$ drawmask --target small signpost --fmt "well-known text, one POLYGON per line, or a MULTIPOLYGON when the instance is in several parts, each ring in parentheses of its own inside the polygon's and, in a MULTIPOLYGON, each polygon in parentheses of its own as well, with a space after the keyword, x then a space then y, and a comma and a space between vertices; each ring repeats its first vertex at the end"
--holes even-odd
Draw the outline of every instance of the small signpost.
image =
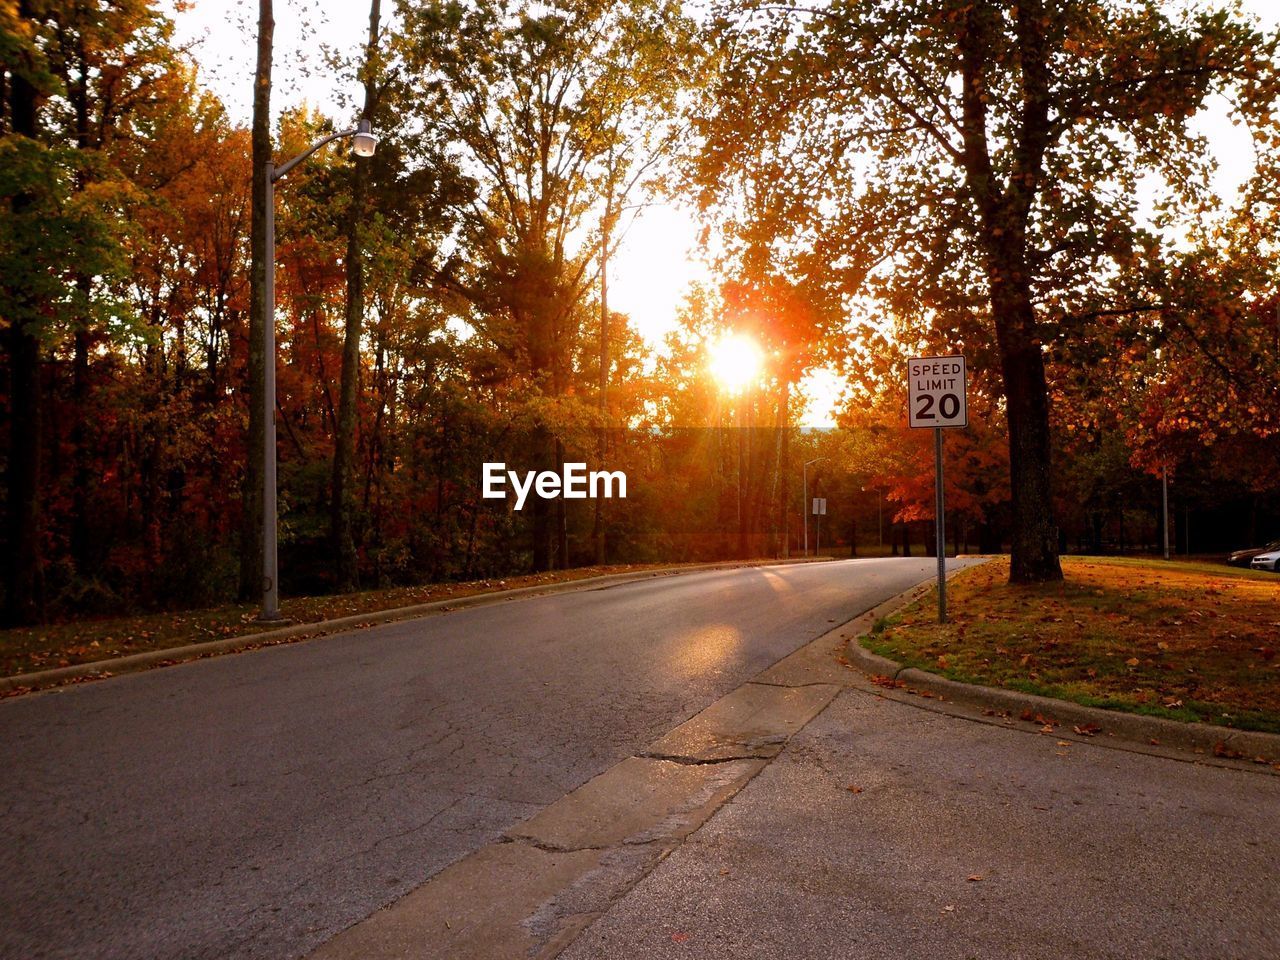
POLYGON ((912 358, 908 360, 908 385, 909 427, 920 429, 933 429, 935 437, 935 514, 938 591, 938 619, 941 624, 947 622, 945 583, 945 504, 944 499, 943 428, 962 428, 968 425, 966 396, 967 380, 965 361, 962 356, 912 358))
POLYGON ((820 554, 820 543, 821 517, 827 515, 827 499, 815 497, 812 501, 812 515, 818 518, 816 522, 816 537, 815 554, 820 554))

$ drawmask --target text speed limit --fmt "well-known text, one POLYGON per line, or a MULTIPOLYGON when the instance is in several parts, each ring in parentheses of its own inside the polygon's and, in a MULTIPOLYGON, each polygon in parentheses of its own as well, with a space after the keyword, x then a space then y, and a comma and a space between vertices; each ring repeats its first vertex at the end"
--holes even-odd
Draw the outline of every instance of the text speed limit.
POLYGON ((967 427, 966 380, 965 359, 959 356, 914 358, 908 359, 909 426, 913 428, 967 427))

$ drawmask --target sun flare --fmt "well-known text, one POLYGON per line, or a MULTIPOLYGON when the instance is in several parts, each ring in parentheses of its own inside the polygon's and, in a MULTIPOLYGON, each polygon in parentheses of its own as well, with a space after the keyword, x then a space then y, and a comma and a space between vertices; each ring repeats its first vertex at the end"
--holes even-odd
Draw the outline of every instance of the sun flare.
POLYGON ((719 386, 728 393, 737 393, 759 379, 763 363, 763 354, 758 344, 750 337, 740 334, 724 336, 709 347, 708 370, 719 386))

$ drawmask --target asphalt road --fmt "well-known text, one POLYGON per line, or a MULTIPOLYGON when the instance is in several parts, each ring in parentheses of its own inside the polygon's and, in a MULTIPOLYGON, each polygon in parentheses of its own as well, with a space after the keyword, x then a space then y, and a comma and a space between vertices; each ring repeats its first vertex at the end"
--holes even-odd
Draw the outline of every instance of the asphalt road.
POLYGON ((7 958, 296 958, 624 758, 811 639, 934 573, 934 562, 924 558, 858 561, 700 573, 496 605, 143 673, 0 703, 0 956, 7 958))

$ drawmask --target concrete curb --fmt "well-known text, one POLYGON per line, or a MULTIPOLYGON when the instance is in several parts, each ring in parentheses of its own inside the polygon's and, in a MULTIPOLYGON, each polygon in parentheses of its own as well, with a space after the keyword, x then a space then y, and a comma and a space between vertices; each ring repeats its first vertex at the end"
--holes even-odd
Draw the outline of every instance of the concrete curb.
POLYGON ((870 677, 883 677, 956 704, 1021 717, 1025 712, 1057 723, 1065 736, 1077 727, 1092 731, 1094 737, 1116 738, 1141 744, 1189 752, 1202 759, 1206 755, 1230 759, 1280 761, 1280 735, 1242 730, 1098 708, 1007 689, 958 682, 917 668, 911 668, 862 648, 861 642, 879 618, 895 612, 928 592, 932 585, 923 585, 888 601, 860 619, 858 632, 848 640, 847 657, 851 665, 870 677))
POLYGON ((274 644, 291 639, 312 639, 348 630, 512 600, 596 588, 685 573, 830 561, 833 557, 757 561, 738 561, 659 568, 625 573, 601 575, 569 581, 502 590, 313 622, 297 624, 240 636, 173 647, 64 667, 0 678, 0 695, 13 692, 28 692, 77 680, 100 679, 157 665, 187 661, 274 644))

